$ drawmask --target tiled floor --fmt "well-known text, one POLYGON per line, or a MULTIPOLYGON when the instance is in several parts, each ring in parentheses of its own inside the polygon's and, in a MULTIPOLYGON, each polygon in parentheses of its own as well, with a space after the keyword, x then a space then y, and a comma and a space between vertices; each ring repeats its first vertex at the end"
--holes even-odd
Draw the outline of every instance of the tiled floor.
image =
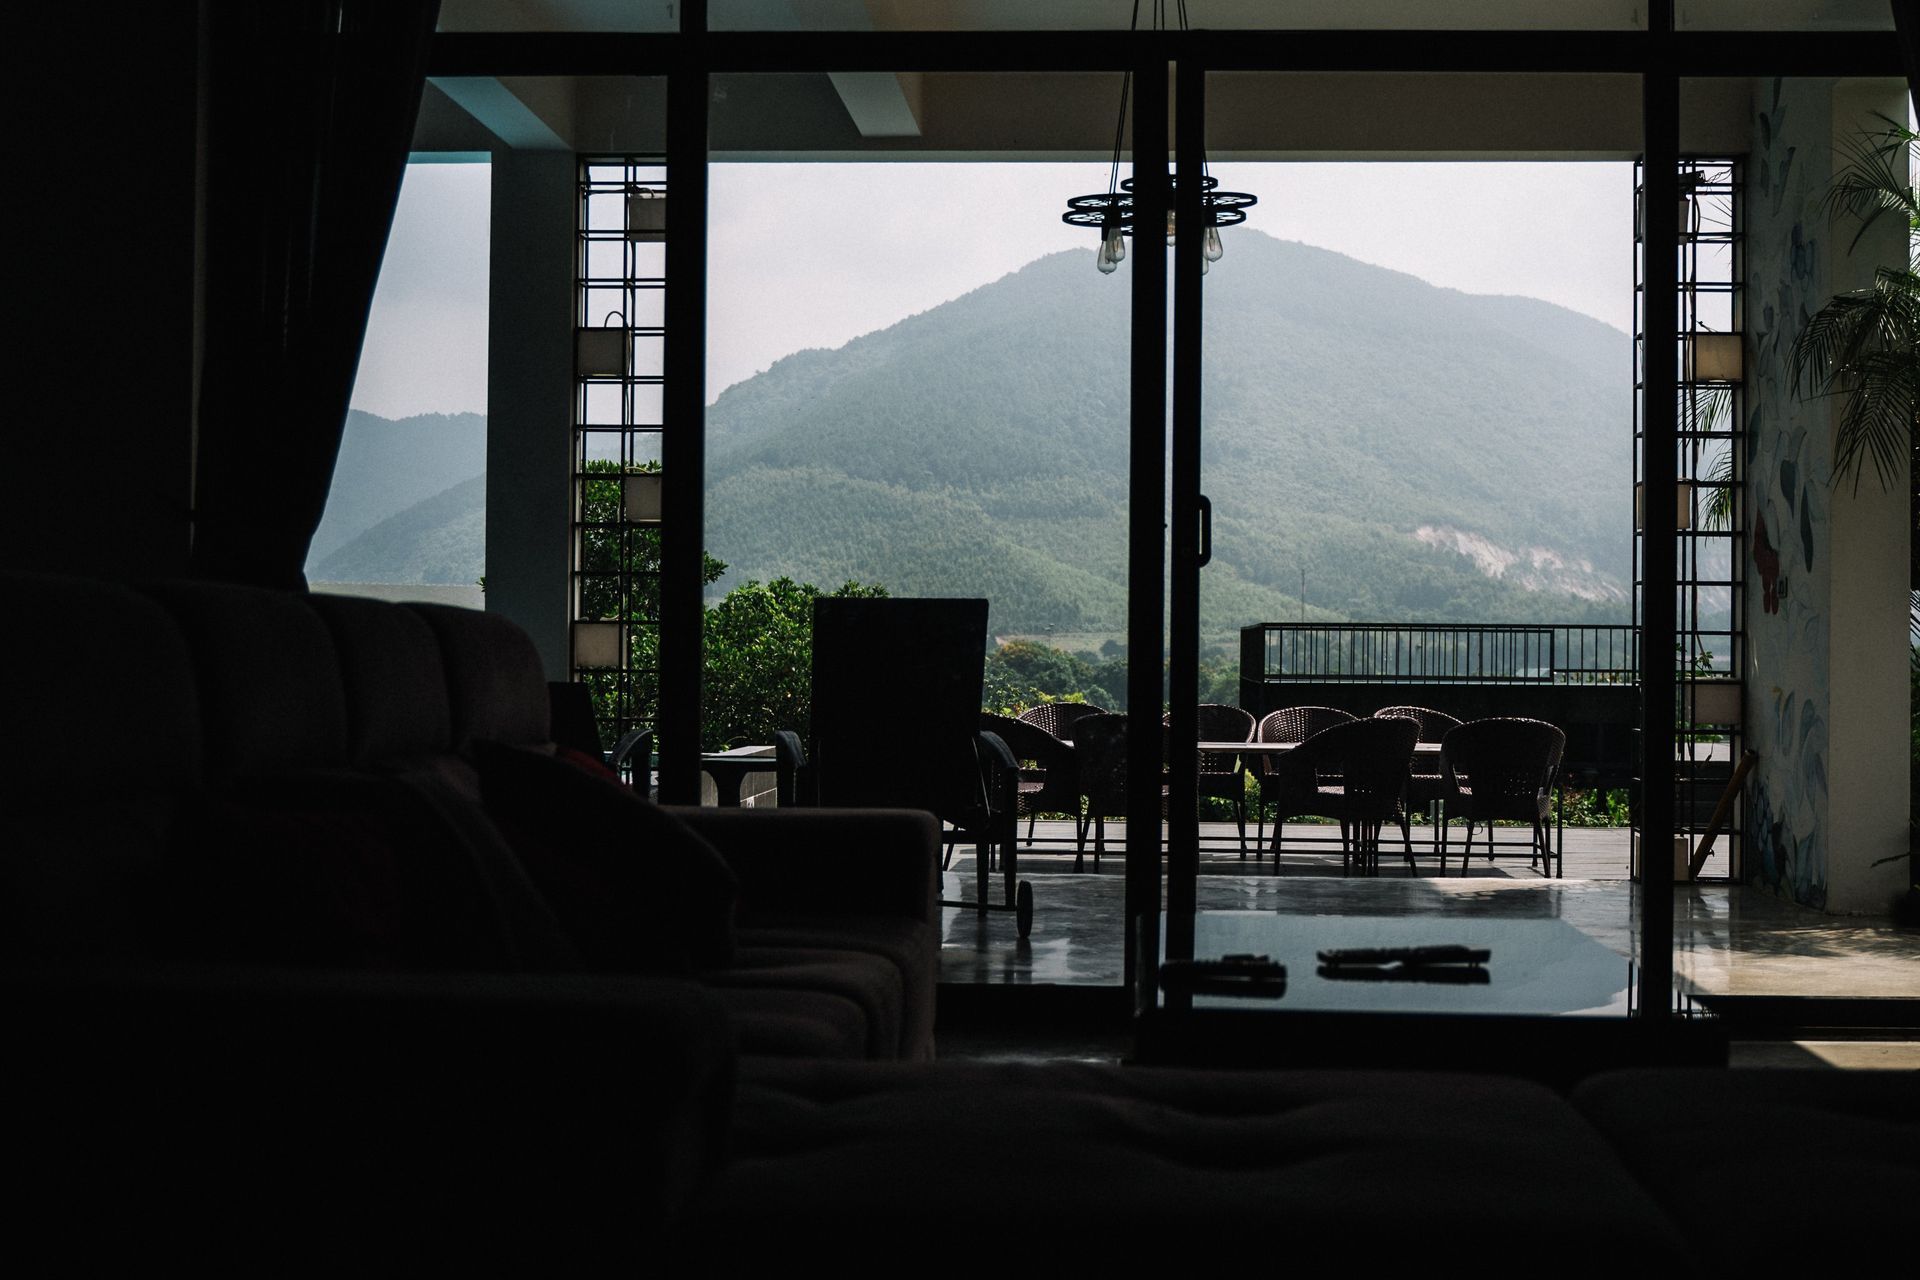
POLYGON ((1920 1071, 1920 1042, 1864 1040, 1848 1041, 1824 1040, 1778 1042, 1735 1042, 1730 1053, 1730 1065, 1737 1067, 1801 1069, 1835 1068, 1849 1070, 1891 1070, 1920 1071))
MULTIPOLYGON (((1204 854, 1198 890, 1200 910, 1230 909, 1327 916, 1558 918, 1629 960, 1636 955, 1640 890, 1625 879, 1625 832, 1583 833, 1578 849, 1569 830, 1565 879, 1547 879, 1528 869, 1525 851, 1492 864, 1476 860, 1471 877, 1438 877, 1433 857, 1421 858, 1418 876, 1388 858, 1378 879, 1342 878, 1337 853, 1283 857, 1284 874, 1248 873, 1231 847, 1232 827, 1207 827, 1202 842, 1228 849, 1204 854)), ((1699 993, 1753 996, 1920 997, 1920 931, 1896 928, 1886 920, 1826 916, 1760 892, 1720 882, 1683 885, 1676 889, 1676 974, 1699 993)), ((1030 939, 1019 940, 1012 915, 947 908, 941 978, 946 982, 1117 985, 1122 981, 1123 859, 1105 859, 1101 874, 1074 874, 1070 844, 1066 855, 1022 855, 1021 876, 1033 885, 1037 909, 1030 939)), ((946 877, 945 897, 972 899, 974 879, 970 851, 960 851, 946 877)))
MULTIPOLYGON (((1625 828, 1567 828, 1556 837, 1556 851, 1564 854, 1564 875, 1577 878, 1625 878, 1629 873, 1630 854, 1629 833, 1625 828)), ((1201 829, 1203 874, 1272 871, 1271 832, 1249 825, 1246 858, 1240 857, 1238 832, 1231 823, 1204 823, 1201 829)), ((1337 824, 1289 823, 1285 828, 1281 874, 1340 874, 1337 824)), ((1022 872, 1072 871, 1075 860, 1074 830, 1071 822, 1037 822, 1034 842, 1021 848, 1022 872)), ((1474 872, 1526 878, 1541 874, 1529 866, 1525 830, 1502 827, 1496 833, 1496 859, 1487 861, 1483 837, 1476 831, 1474 872)), ((1419 876, 1435 876, 1440 866, 1432 827, 1417 824, 1411 831, 1412 850, 1419 876)), ((1406 877, 1405 844, 1396 836, 1382 851, 1382 878, 1406 877)), ((1124 843, 1125 823, 1108 824, 1108 846, 1116 856, 1101 863, 1103 871, 1119 872, 1124 843)), ((1447 874, 1458 875, 1464 828, 1458 823, 1451 826, 1447 874)), ((1703 879, 1725 878, 1725 857, 1716 853, 1702 871, 1703 879)), ((1094 851, 1090 837, 1084 863, 1091 868, 1094 851)))

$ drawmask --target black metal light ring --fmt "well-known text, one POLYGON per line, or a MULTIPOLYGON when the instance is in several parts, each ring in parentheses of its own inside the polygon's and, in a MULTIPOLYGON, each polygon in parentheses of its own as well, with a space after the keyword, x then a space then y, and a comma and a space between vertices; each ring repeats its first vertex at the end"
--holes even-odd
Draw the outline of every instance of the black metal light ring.
POLYGON ((1118 227, 1123 234, 1131 234, 1132 216, 1130 212, 1116 216, 1113 216, 1096 211, 1063 214, 1062 221, 1068 225, 1103 230, 1110 227, 1118 227))
POLYGON ((1117 226, 1125 233, 1132 220, 1132 199, 1130 195, 1111 193, 1098 193, 1070 198, 1068 211, 1061 219, 1069 225, 1105 229, 1117 226))
MULTIPOLYGON (((1069 212, 1062 216, 1063 222, 1070 225, 1103 229, 1117 225, 1122 235, 1133 235, 1134 209, 1133 196, 1130 190, 1120 193, 1100 193, 1078 196, 1068 199, 1069 212)), ((1250 193, 1216 191, 1218 179, 1203 176, 1203 211, 1208 223, 1216 227, 1236 225, 1246 221, 1245 209, 1257 204, 1258 197, 1250 193)), ((1122 183, 1123 188, 1132 188, 1131 179, 1122 183)))
MULTIPOLYGON (((1211 193, 1218 186, 1219 180, 1211 175, 1203 175, 1200 181, 1202 193, 1211 193)), ((1120 185, 1124 191, 1132 192, 1134 188, 1134 179, 1129 178, 1122 181, 1120 185)), ((1178 175, 1169 175, 1168 182, 1170 187, 1177 188, 1178 184, 1178 175)))

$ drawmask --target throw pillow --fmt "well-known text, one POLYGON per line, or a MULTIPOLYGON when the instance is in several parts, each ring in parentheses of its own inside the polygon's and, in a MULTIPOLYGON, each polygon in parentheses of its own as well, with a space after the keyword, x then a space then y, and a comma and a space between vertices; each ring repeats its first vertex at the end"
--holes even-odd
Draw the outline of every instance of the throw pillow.
POLYGON ((681 821, 622 786, 541 751, 479 740, 472 746, 486 808, 580 950, 595 967, 629 972, 682 973, 723 966, 732 962, 737 881, 719 853, 681 821))
POLYGON ((517 966, 488 887, 476 872, 471 850, 415 793, 392 779, 326 771, 252 777, 189 805, 179 825, 175 863, 172 946, 184 959, 407 970, 499 970, 517 966))

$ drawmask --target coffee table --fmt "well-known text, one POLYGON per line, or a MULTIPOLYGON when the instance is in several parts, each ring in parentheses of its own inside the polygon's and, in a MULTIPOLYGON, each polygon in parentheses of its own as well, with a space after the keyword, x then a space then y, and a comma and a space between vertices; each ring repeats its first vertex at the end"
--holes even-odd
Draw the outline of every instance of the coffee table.
POLYGON ((1286 993, 1275 999, 1195 994, 1192 1007, 1330 1012, 1380 1012, 1594 1017, 1626 1017, 1635 978, 1631 961, 1561 919, 1391 916, 1316 916, 1252 910, 1199 912, 1195 918, 1195 956, 1204 959, 1239 953, 1264 954, 1287 967, 1286 993), (1332 948, 1417 946, 1463 944, 1490 950, 1486 984, 1320 977, 1316 951, 1332 948))

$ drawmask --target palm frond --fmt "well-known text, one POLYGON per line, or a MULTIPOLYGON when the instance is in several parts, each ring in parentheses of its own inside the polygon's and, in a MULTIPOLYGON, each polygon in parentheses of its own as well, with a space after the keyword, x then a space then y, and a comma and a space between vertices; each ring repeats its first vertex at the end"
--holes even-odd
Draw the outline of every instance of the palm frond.
POLYGON ((1885 291, 1877 288, 1852 291, 1834 296, 1807 324, 1795 339, 1789 354, 1789 371, 1795 391, 1802 396, 1821 393, 1846 367, 1887 340, 1882 335, 1897 335, 1900 326, 1889 315, 1901 305, 1885 291))
POLYGON ((1726 429, 1732 406, 1732 387, 1716 386, 1699 390, 1691 394, 1683 404, 1683 428, 1696 432, 1708 432, 1726 429))
POLYGON ((1882 217, 1891 214, 1906 218, 1910 228, 1920 227, 1920 205, 1917 201, 1912 177, 1916 155, 1920 153, 1920 136, 1891 120, 1889 129, 1848 139, 1839 145, 1846 162, 1823 197, 1823 208, 1848 212, 1861 221, 1848 250, 1882 217))
POLYGON ((1909 234, 1907 269, 1877 267, 1872 286, 1834 296, 1802 328, 1789 349, 1788 369, 1793 389, 1801 396, 1839 396, 1845 398, 1832 445, 1835 479, 1852 475, 1857 489, 1863 464, 1869 460, 1883 485, 1892 483, 1902 468, 1913 464, 1920 441, 1920 261, 1920 201, 1916 200, 1914 174, 1920 155, 1920 134, 1883 115, 1887 128, 1853 137, 1837 145, 1846 162, 1822 199, 1828 212, 1845 212, 1860 220, 1852 245, 1881 218, 1890 214, 1906 218, 1909 234))
POLYGON ((1836 475, 1855 472, 1856 489, 1858 484, 1857 469, 1862 458, 1870 458, 1882 485, 1894 482, 1903 463, 1909 459, 1915 434, 1916 391, 1920 389, 1920 366, 1912 352, 1881 351, 1868 354, 1844 375, 1842 392, 1847 397, 1836 433, 1834 448, 1836 475))
POLYGON ((1702 478, 1704 483, 1711 490, 1701 511, 1702 524, 1706 529, 1726 530, 1732 528, 1734 497, 1733 455, 1730 447, 1712 459, 1702 478))

